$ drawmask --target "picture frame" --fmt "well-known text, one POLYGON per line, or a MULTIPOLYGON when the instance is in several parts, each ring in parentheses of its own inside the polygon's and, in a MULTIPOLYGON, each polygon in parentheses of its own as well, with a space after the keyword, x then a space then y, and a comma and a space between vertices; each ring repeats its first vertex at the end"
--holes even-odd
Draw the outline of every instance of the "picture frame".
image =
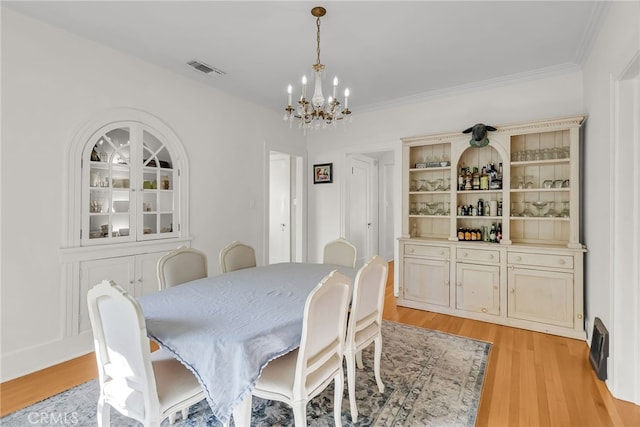
POLYGON ((333 163, 326 163, 322 164, 313 164, 313 184, 329 183, 333 183, 333 163))

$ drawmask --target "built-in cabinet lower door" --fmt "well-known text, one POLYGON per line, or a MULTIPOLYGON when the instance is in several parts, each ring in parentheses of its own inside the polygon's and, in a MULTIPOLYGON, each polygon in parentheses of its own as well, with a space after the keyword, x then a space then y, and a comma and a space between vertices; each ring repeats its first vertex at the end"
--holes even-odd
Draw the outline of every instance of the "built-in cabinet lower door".
POLYGON ((426 303, 439 305, 448 307, 450 304, 450 291, 449 262, 444 260, 440 260, 409 258, 405 258, 404 263, 404 279, 403 298, 409 300, 426 303))
POLYGON ((133 286, 135 263, 135 257, 130 256, 128 257, 119 257, 85 261, 80 263, 80 276, 79 311, 78 328, 80 333, 91 330, 91 326, 88 313, 87 298, 88 290, 104 280, 111 280, 125 289, 129 292, 135 292, 133 286))
POLYGON ((456 308, 463 310, 487 314, 500 315, 499 292, 499 265, 485 265, 465 263, 456 263, 456 308))
POLYGON ((91 330, 86 299, 88 290, 103 280, 111 280, 135 297, 159 290, 157 275, 157 262, 164 252, 151 253, 129 256, 117 257, 86 261, 80 263, 80 280, 78 333, 91 330))
POLYGON ((573 274, 569 272, 553 271, 538 269, 510 267, 508 274, 508 317, 562 326, 573 327, 573 274))
POLYGON ((163 253, 149 253, 149 254, 136 255, 136 266, 135 291, 134 295, 137 297, 149 293, 159 291, 159 284, 157 276, 157 263, 159 258, 165 254, 163 253))

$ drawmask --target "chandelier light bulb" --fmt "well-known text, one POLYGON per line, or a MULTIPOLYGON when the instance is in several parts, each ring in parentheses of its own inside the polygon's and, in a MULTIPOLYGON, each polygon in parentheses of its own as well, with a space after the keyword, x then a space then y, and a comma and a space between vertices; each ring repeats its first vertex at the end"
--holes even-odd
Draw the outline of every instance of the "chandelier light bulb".
POLYGON ((346 88, 344 92, 345 101, 345 105, 344 108, 347 109, 348 109, 348 98, 350 94, 350 92, 348 88, 346 88))
POLYGON ((291 106, 292 102, 292 86, 289 84, 287 88, 288 98, 288 106, 291 106))

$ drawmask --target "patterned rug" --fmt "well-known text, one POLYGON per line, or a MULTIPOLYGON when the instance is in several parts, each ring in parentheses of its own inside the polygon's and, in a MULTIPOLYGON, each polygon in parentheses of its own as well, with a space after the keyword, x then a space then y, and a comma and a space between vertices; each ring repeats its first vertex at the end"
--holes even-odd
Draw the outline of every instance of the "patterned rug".
MULTIPOLYGON (((383 346, 381 372, 386 392, 379 394, 373 373, 373 344, 363 351, 364 369, 356 372, 356 394, 359 413, 357 426, 474 426, 490 347, 488 343, 426 329, 385 321, 383 325, 383 346)), ((98 385, 95 379, 0 419, 0 425, 4 427, 21 427, 27 425, 60 425, 95 426, 98 385)), ((252 426, 293 426, 293 411, 285 404, 253 398, 252 426)), ((333 407, 333 385, 310 402, 307 407, 307 421, 310 426, 334 426, 333 407)), ((178 419, 174 426, 181 427, 220 426, 204 400, 191 407, 188 419, 178 419)), ((342 424, 352 427, 346 384, 346 372, 345 368, 345 389, 342 404, 342 424)), ((112 410, 110 423, 115 427, 138 426, 138 424, 112 410)), ((168 426, 168 419, 161 425, 168 426)))

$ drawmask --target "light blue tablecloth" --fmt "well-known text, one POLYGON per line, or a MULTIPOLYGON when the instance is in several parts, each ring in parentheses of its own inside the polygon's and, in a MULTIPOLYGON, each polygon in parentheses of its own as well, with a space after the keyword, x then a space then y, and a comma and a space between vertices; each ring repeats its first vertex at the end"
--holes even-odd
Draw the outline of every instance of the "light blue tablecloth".
POLYGON ((263 367, 271 360, 297 348, 300 342, 304 305, 309 292, 328 274, 335 269, 354 279, 357 270, 333 265, 293 263, 283 263, 241 270, 190 282, 140 297, 139 301, 144 313, 148 335, 160 345, 170 351, 195 374, 202 385, 214 415, 222 422, 228 420, 234 408, 247 395, 255 384, 263 367))

